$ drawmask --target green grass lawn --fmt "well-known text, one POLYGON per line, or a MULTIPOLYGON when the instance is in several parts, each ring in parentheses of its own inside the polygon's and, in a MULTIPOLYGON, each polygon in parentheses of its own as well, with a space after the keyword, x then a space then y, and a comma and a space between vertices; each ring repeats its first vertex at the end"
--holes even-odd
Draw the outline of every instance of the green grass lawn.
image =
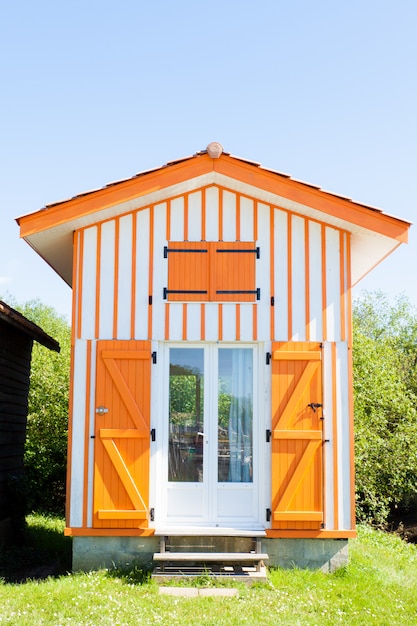
MULTIPOLYGON (((0 561, 0 569, 4 577, 0 587, 0 625, 23 625, 34 626, 38 624, 63 625, 139 625, 156 624, 173 626, 204 625, 298 625, 357 624, 363 626, 417 625, 417 547, 406 543, 398 537, 362 526, 358 539, 350 541, 350 562, 348 567, 333 574, 297 570, 287 571, 276 569, 270 571, 268 583, 250 588, 240 587, 238 597, 207 597, 185 598, 159 595, 158 586, 139 570, 129 572, 105 571, 74 575, 68 574, 20 583, 6 582, 11 570, 7 569, 4 557, 0 561)), ((58 570, 67 566, 69 540, 62 537, 63 523, 59 520, 32 515, 29 520, 29 547, 15 552, 15 569, 19 569, 19 558, 32 560, 33 571, 36 571, 36 556, 43 558, 45 563, 53 562, 58 570)))

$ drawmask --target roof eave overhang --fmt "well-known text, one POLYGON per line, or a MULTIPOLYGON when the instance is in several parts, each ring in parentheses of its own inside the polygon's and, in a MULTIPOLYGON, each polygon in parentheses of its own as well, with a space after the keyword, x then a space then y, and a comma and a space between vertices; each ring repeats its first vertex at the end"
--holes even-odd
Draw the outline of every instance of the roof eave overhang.
POLYGON ((364 249, 363 240, 369 238, 374 242, 373 253, 352 278, 355 283, 396 248, 399 244, 407 242, 410 222, 385 214, 381 210, 365 206, 280 174, 227 155, 214 159, 202 154, 83 195, 57 204, 17 219, 21 235, 70 286, 72 281, 72 252, 73 232, 78 229, 133 210, 139 209, 194 188, 216 183, 296 213, 310 217, 352 233, 353 253, 358 255, 364 249))

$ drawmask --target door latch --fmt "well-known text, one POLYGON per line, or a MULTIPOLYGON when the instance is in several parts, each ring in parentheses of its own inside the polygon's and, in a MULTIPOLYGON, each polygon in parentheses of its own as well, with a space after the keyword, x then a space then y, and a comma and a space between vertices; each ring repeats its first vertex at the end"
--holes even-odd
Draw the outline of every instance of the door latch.
POLYGON ((109 409, 103 406, 100 406, 96 408, 96 413, 100 415, 103 415, 109 412, 109 409))
POLYGON ((311 403, 307 405, 307 406, 312 408, 314 412, 316 412, 318 408, 324 407, 323 406, 323 404, 319 403, 311 403))

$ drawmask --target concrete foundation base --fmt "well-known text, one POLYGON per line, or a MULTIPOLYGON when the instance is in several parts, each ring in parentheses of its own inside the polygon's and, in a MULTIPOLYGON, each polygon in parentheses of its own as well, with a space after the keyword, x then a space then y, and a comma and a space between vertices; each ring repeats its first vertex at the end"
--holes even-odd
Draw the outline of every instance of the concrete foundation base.
MULTIPOLYGON (((145 567, 151 567, 154 553, 159 551, 159 537, 127 537, 73 537, 73 571, 86 571, 116 566, 126 568, 133 564, 145 567)), ((332 572, 348 564, 348 539, 286 539, 280 538, 274 539, 262 538, 262 552, 268 553, 270 559, 266 564, 273 567, 311 569, 332 572)), ((231 546, 230 551, 239 551, 231 546)))
POLYGON ((296 567, 304 569, 320 570, 326 572, 332 572, 348 564, 348 539, 293 539, 277 538, 275 539, 266 539, 262 540, 262 550, 268 553, 269 557, 268 565, 288 569, 296 567))

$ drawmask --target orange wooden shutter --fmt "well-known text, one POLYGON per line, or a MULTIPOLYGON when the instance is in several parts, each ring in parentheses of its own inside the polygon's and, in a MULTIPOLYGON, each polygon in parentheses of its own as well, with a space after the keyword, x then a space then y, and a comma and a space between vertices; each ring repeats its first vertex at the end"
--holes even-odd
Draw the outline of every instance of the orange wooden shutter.
POLYGON ((97 348, 97 370, 95 436, 94 503, 94 519, 93 524, 95 528, 146 528, 148 523, 149 465, 150 441, 150 380, 151 346, 149 341, 109 341, 98 341, 97 348))
POLYGON ((168 257, 168 288, 166 294, 169 301, 204 301, 208 300, 209 294, 209 247, 207 243, 201 242, 170 242, 168 247, 165 249, 165 253, 168 257))
POLYGON ((212 243, 212 252, 211 300, 222 301, 252 302, 260 298, 256 288, 255 269, 255 265, 256 259, 259 255, 259 248, 256 248, 254 242, 220 242, 216 243, 212 243))
POLYGON ((319 529, 323 521, 323 509, 322 408, 322 355, 321 344, 295 342, 293 343, 273 343, 272 350, 272 508, 271 514, 272 528, 279 529, 319 529))

